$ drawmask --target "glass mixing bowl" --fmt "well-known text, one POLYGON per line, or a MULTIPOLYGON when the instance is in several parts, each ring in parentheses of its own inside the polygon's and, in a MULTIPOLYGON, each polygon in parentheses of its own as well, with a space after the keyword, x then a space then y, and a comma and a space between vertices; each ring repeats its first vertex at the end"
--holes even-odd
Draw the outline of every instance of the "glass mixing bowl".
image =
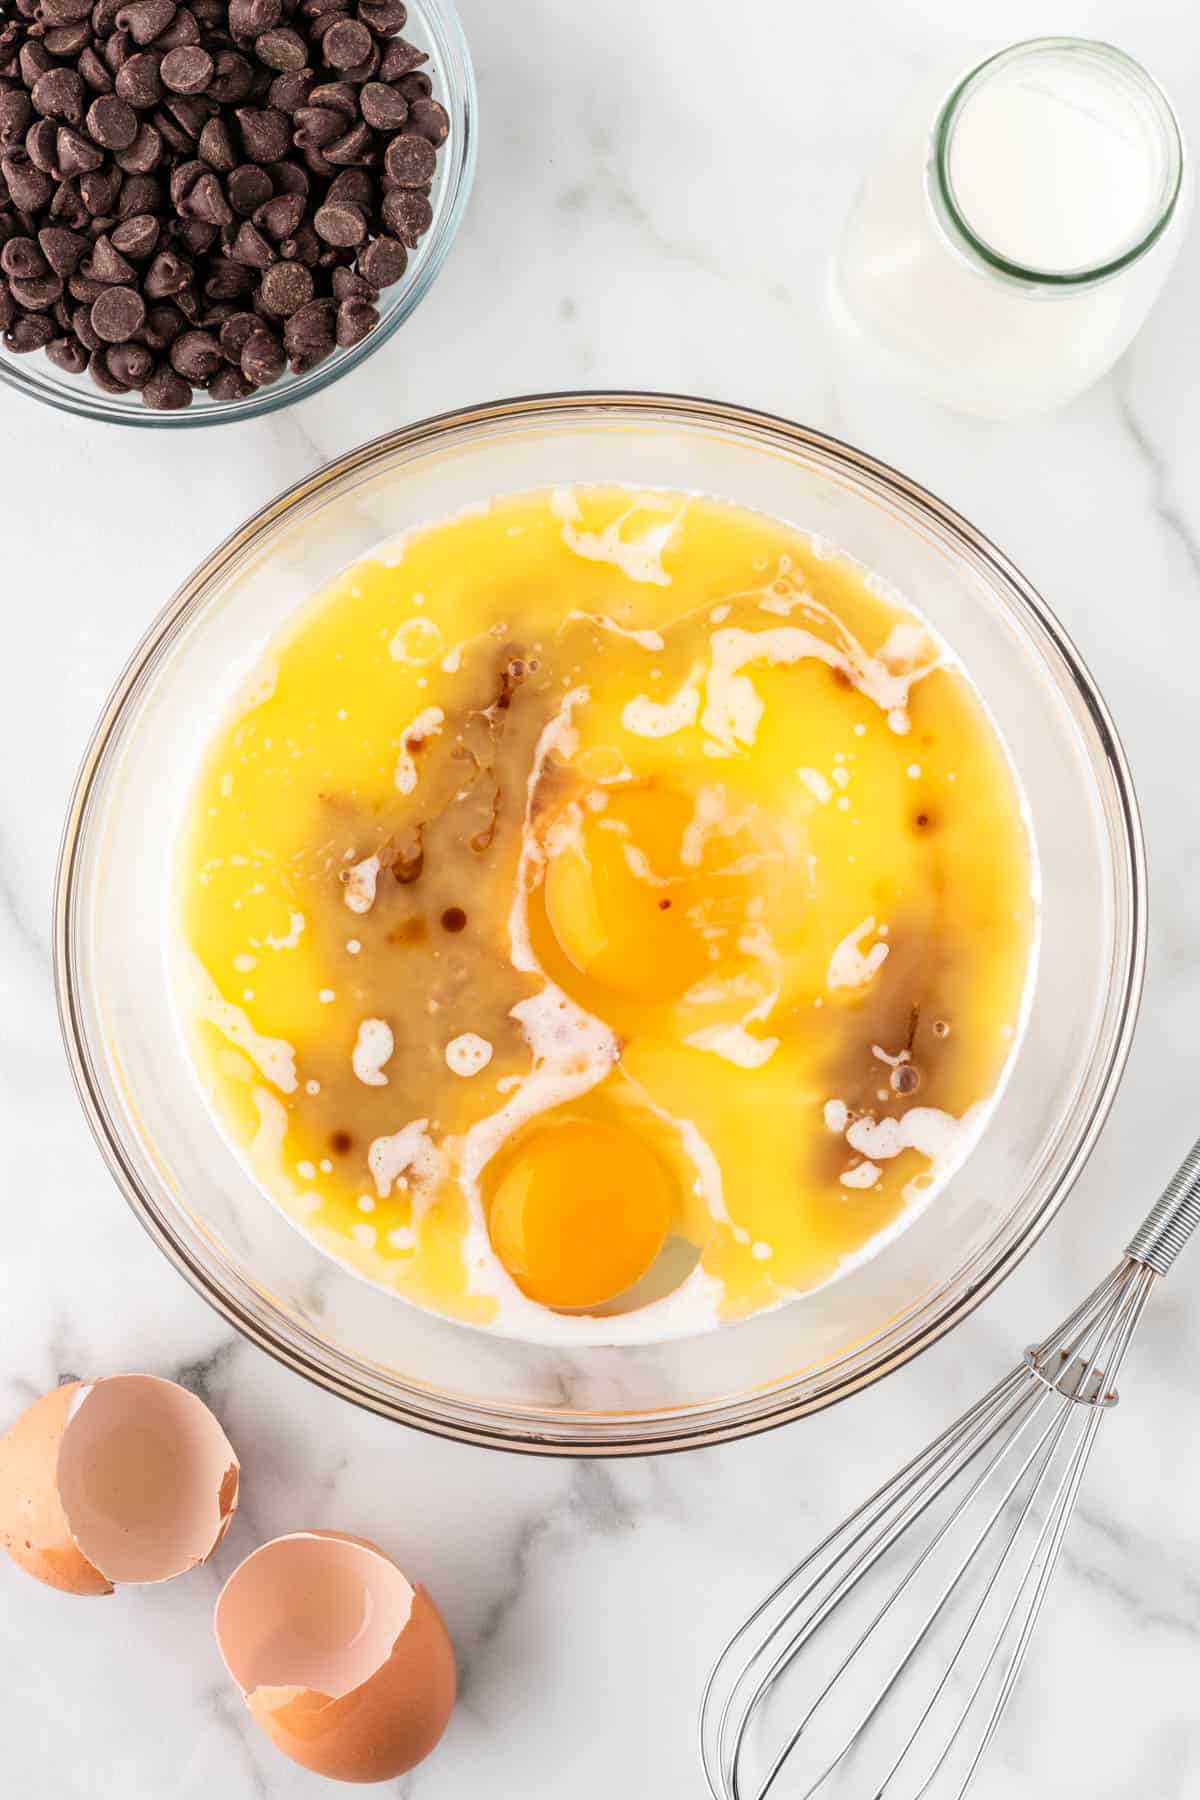
POLYGON ((359 345, 335 352, 304 376, 286 373, 277 381, 238 401, 218 402, 199 392, 186 410, 158 412, 144 405, 138 392, 112 396, 101 391, 87 375, 71 376, 55 368, 40 351, 18 356, 0 346, 0 383, 70 414, 122 425, 166 430, 194 428, 261 417, 321 391, 383 347, 422 301, 442 268, 461 223, 473 181, 477 150, 477 93, 469 50, 453 0, 410 0, 403 36, 427 52, 434 97, 445 106, 450 118, 450 132, 439 153, 430 199, 433 216, 430 228, 410 255, 403 278, 379 296, 379 323, 359 345))
POLYGON ((480 1445, 563 1454, 639 1453, 713 1443, 799 1417, 880 1378, 954 1326, 1011 1270, 1061 1205, 1108 1111, 1127 1052, 1143 973, 1146 881, 1137 811, 1124 758, 1101 699, 1072 645, 1029 583, 973 527, 914 483, 856 450, 776 418, 706 402, 635 394, 546 396, 488 405, 410 426, 356 451, 285 493, 220 546, 182 587, 134 654, 97 727, 70 806, 57 888, 56 962, 63 1027, 79 1091, 110 1169, 147 1230, 194 1286, 250 1339, 326 1388, 398 1420, 480 1445), (709 492, 792 521, 844 548, 914 601, 972 674, 1006 739, 1027 796, 1041 863, 1042 948, 1027 1027, 1003 1096, 971 1158, 919 1218, 867 1262, 817 1294, 712 1333, 649 1346, 572 1350, 514 1342, 435 1317, 366 1284, 318 1251, 260 1193, 210 1116, 173 1013, 166 968, 168 867, 182 808, 208 735, 270 635, 307 596, 388 536, 504 491, 612 480, 709 492))

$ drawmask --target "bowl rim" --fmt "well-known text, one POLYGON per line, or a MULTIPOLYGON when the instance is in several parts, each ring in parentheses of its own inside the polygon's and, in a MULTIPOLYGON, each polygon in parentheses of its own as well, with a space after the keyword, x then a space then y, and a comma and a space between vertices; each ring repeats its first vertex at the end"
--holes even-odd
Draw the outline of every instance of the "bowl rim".
POLYGON ((306 374, 258 390, 242 399, 163 412, 113 399, 94 386, 69 386, 41 373, 45 365, 40 352, 32 359, 0 353, 0 387, 72 417, 139 430, 186 430, 240 424, 268 416, 320 394, 383 349, 420 306, 441 273, 459 233, 472 192, 478 160, 479 98, 473 58, 455 0, 419 0, 420 11, 435 21, 430 34, 443 33, 453 68, 443 68, 444 98, 452 115, 451 154, 445 175, 443 200, 430 230, 410 254, 409 270, 393 288, 382 290, 380 322, 355 346, 340 348, 306 374))
POLYGON ((238 526, 188 575, 140 638, 115 681, 85 748, 69 799, 55 875, 51 944, 58 1016, 74 1088, 108 1170, 142 1227, 189 1284, 238 1332, 292 1371, 363 1408, 439 1437, 489 1448, 554 1456, 622 1457, 677 1452, 756 1435, 843 1401, 924 1353, 973 1312, 1024 1259, 1063 1206, 1099 1137, 1125 1070, 1141 999, 1148 940, 1148 882, 1142 824, 1130 768, 1110 713, 1083 658, 1040 594, 985 534, 917 481, 845 441, 762 410, 685 395, 642 390, 566 390, 516 396, 435 414, 369 440, 296 481, 238 526), (616 411, 674 422, 747 429, 832 459, 920 510, 997 572, 1013 600, 1061 655, 1088 716, 1112 781, 1118 812, 1109 834, 1122 852, 1116 873, 1123 881, 1128 931, 1118 942, 1119 988, 1108 1058, 1057 1179, 1025 1224, 959 1292, 943 1290, 912 1337, 842 1374, 818 1395, 796 1392, 796 1380, 688 1409, 633 1414, 630 1422, 656 1421, 653 1440, 632 1428, 600 1436, 590 1414, 546 1433, 513 1409, 406 1388, 401 1399, 349 1378, 250 1314, 188 1253, 131 1165, 119 1126, 92 1077, 93 1059, 77 996, 76 868, 113 732, 202 598, 211 578, 303 500, 397 452, 419 450, 464 429, 521 422, 540 416, 600 415, 616 411))

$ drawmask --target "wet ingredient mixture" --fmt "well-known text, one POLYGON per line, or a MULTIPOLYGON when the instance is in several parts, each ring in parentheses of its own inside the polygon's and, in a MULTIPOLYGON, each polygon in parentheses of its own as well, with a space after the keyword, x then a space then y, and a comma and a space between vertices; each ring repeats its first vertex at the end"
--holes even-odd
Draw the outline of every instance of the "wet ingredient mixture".
POLYGON ((977 1135, 1015 1043, 1035 927, 1031 849, 1008 759, 973 688, 916 616, 860 569, 789 526, 707 498, 608 487, 511 496, 412 534, 344 574, 275 643, 208 750, 183 835, 179 866, 180 998, 202 1076, 223 1125, 275 1202, 323 1248, 376 1282, 449 1316, 533 1338, 625 1342, 702 1329, 815 1288, 864 1254, 958 1166, 977 1135))

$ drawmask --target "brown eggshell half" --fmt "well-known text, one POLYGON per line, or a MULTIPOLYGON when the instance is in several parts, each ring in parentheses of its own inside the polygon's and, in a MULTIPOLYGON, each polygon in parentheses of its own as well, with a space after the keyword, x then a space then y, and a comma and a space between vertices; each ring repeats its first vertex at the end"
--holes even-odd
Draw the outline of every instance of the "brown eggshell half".
POLYGON ((73 1541, 59 1495, 56 1474, 59 1452, 71 1405, 85 1384, 74 1382, 59 1387, 33 1403, 0 1439, 0 1543, 19 1566, 45 1584, 78 1596, 110 1595, 113 1585, 88 1560, 73 1541))
POLYGON ((239 1464, 220 1424, 200 1399, 173 1382, 145 1375, 125 1375, 97 1382, 77 1400, 62 1439, 57 1474, 59 1494, 73 1539, 90 1561, 115 1583, 145 1584, 167 1580, 209 1559, 224 1535, 237 1504, 239 1464))
POLYGON ((299 1765, 329 1778, 360 1783, 393 1779, 424 1759, 442 1736, 455 1701, 456 1676, 453 1652, 442 1618, 424 1588, 411 1584, 384 1553, 368 1541, 333 1532, 306 1532, 278 1538, 251 1554, 230 1577, 217 1602, 214 1626, 221 1654, 253 1717, 274 1744, 299 1765))
POLYGON ((20 1564, 40 1579, 78 1594, 110 1593, 114 1583, 141 1584, 166 1580, 208 1559, 225 1533, 237 1503, 239 1473, 236 1456, 216 1419, 196 1396, 168 1381, 149 1376, 129 1375, 60 1387, 28 1410, 0 1443, 0 1540, 20 1564))

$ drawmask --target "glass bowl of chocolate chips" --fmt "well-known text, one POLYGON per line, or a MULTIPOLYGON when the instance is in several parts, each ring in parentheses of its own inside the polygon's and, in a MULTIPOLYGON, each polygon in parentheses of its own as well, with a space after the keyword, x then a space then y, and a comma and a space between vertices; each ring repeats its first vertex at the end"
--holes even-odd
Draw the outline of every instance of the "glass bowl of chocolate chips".
POLYGON ((69 413, 142 427, 190 427, 255 417, 317 392, 380 348, 423 299, 445 260, 468 199, 475 159, 475 87, 467 44, 448 0, 3 0, 0 4, 0 382, 69 413))

